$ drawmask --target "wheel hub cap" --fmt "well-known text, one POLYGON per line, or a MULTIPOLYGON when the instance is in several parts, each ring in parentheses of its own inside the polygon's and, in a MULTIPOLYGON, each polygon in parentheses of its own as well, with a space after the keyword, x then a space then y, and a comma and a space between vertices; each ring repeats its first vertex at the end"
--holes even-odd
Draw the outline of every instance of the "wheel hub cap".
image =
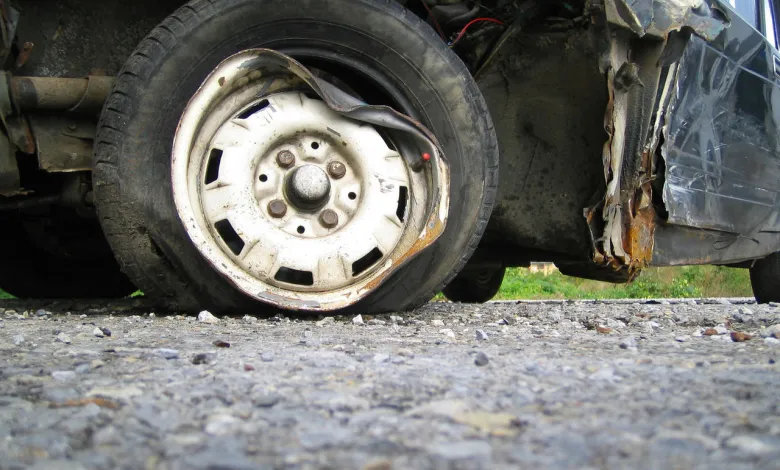
POLYGON ((305 165, 294 170, 289 177, 286 183, 286 193, 288 197, 295 206, 304 210, 313 210, 322 207, 327 200, 330 192, 330 181, 325 171, 319 167, 314 165, 305 165))

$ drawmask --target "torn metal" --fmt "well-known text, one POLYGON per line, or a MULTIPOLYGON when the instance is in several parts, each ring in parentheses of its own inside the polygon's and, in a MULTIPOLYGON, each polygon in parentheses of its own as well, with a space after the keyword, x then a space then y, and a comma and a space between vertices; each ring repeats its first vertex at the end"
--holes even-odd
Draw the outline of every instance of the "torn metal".
POLYGON ((677 85, 676 63, 666 64, 670 53, 666 46, 671 37, 676 48, 682 36, 670 34, 684 29, 704 38, 714 39, 729 25, 704 0, 608 0, 605 4, 608 23, 603 34, 609 38, 603 66, 609 92, 609 101, 605 115, 605 129, 608 135, 603 154, 606 189, 605 196, 599 204, 585 209, 585 215, 593 242, 593 259, 598 265, 610 267, 616 271, 626 271, 629 279, 652 262, 657 216, 653 203, 653 181, 656 169, 654 165, 663 126, 670 106, 671 96, 677 85), (665 40, 636 42, 634 38, 650 35, 665 40))

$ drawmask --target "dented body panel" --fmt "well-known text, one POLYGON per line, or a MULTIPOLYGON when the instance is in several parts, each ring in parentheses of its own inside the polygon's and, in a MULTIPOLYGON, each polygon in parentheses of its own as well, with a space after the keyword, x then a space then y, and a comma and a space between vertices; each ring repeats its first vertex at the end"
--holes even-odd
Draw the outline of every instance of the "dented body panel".
POLYGON ((640 37, 653 36, 664 44, 657 61, 640 63, 654 47, 650 41, 631 41, 630 52, 624 49, 628 43, 613 32, 607 81, 611 96, 605 123, 610 136, 604 154, 607 189, 604 204, 585 211, 594 239, 594 262, 628 272, 628 278, 646 265, 733 263, 764 256, 778 250, 780 227, 780 197, 780 149, 777 144, 779 104, 773 49, 760 33, 722 5, 693 0, 646 1, 617 0, 606 3, 609 25, 627 28, 640 37), (640 90, 626 88, 619 73, 630 65, 634 78, 653 77, 652 68, 659 74, 657 81, 642 81, 640 90), (655 116, 653 127, 646 130, 636 117, 646 116, 651 108, 655 116), (656 98, 652 106, 635 101, 650 87, 656 98), (603 234, 594 233, 595 209, 603 214, 603 234), (642 146, 626 146, 633 136, 642 139, 642 146), (661 190, 662 199, 653 204, 653 192, 661 190), (650 181, 664 181, 661 186, 650 181), (625 118, 633 112, 634 119, 625 118))
POLYGON ((757 232, 780 232, 780 149, 778 142, 779 107, 780 92, 774 80, 773 55, 764 41, 752 35, 740 36, 735 24, 718 42, 709 44, 698 38, 692 39, 681 61, 674 102, 669 114, 666 142, 661 150, 667 167, 664 201, 672 224, 719 230, 748 236, 757 232))
POLYGON ((780 226, 780 165, 775 114, 779 112, 772 48, 765 38, 726 6, 713 0, 592 0, 586 10, 589 28, 539 34, 527 32, 509 42, 479 81, 496 123, 501 150, 501 185, 496 207, 482 246, 510 248, 527 256, 500 255, 507 263, 553 259, 567 272, 609 281, 630 280, 648 265, 728 263, 758 258, 778 250, 780 226), (589 125, 598 114, 604 118, 599 129, 589 125))

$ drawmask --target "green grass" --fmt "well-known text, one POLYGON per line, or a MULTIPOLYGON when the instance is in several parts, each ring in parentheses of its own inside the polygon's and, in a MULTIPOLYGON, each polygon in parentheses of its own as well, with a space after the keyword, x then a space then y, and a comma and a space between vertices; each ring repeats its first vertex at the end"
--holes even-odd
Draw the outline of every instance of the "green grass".
POLYGON ((517 268, 509 268, 497 298, 506 300, 521 299, 602 299, 647 298, 734 297, 752 297, 748 270, 713 266, 691 266, 669 268, 649 268, 644 270, 640 277, 630 284, 614 284, 568 277, 556 271, 547 276, 541 273, 532 273, 529 269, 517 268))
MULTIPOLYGON (((542 272, 533 273, 523 268, 512 268, 508 269, 501 289, 496 297, 497 300, 532 299, 607 299, 640 298, 729 297, 752 297, 748 270, 728 268, 716 266, 691 266, 670 268, 647 268, 638 279, 629 284, 613 284, 575 278, 565 276, 556 271, 546 277, 542 272)), ((0 299, 13 299, 14 297, 0 289, 0 299)), ((143 296, 142 291, 136 291, 131 297, 143 296)), ((436 299, 443 300, 441 294, 436 299)))

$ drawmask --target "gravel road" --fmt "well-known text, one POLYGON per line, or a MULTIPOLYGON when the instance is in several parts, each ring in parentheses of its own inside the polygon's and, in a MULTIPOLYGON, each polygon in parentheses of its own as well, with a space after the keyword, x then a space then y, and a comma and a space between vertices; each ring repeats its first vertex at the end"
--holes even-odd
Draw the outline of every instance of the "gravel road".
POLYGON ((0 303, 0 469, 207 469, 322 468, 345 469, 666 468, 780 468, 780 339, 780 305, 758 306, 744 300, 703 300, 678 302, 511 302, 476 305, 433 303, 414 312, 370 318, 227 318, 153 315, 136 302, 97 305, 0 303))

